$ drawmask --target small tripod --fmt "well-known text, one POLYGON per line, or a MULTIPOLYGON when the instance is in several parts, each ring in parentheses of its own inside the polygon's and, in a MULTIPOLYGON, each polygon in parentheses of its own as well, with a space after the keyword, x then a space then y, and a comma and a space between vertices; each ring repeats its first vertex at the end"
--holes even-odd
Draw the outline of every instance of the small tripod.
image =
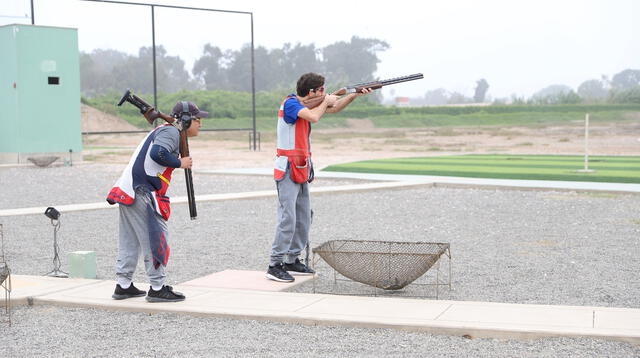
POLYGON ((67 278, 69 273, 60 270, 61 263, 58 252, 59 252, 59 248, 57 240, 57 233, 60 227, 60 221, 56 219, 51 219, 51 223, 54 228, 54 241, 53 245, 54 251, 54 256, 53 260, 54 268, 53 270, 46 274, 46 276, 62 278, 67 278))

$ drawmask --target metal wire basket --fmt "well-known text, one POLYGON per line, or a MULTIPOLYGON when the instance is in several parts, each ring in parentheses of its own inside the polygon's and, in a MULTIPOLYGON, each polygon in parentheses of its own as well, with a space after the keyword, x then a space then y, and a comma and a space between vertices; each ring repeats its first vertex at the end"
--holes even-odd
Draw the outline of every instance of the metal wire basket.
POLYGON ((60 158, 57 156, 41 156, 39 157, 30 157, 26 159, 28 160, 34 164, 39 167, 46 167, 53 163, 54 162, 60 158))
POLYGON ((340 274, 354 281, 386 290, 400 290, 427 272, 440 258, 445 253, 450 258, 449 243, 377 241, 342 240, 328 241, 313 249, 314 254, 318 254, 322 259, 340 274))

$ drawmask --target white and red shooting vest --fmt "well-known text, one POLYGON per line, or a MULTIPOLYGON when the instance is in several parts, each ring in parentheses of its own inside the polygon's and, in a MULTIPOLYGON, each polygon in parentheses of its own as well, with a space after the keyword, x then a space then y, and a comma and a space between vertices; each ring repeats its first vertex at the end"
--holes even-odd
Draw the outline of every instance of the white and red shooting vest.
POLYGON ((108 195, 106 200, 112 205, 116 203, 129 206, 132 205, 135 199, 135 189, 141 186, 147 187, 152 194, 153 201, 156 212, 168 221, 170 214, 170 204, 169 197, 165 195, 169 185, 174 168, 166 167, 159 164, 150 158, 150 150, 154 143, 155 136, 158 129, 164 126, 170 126, 170 124, 165 124, 157 127, 147 135, 134 152, 130 161, 120 177, 116 182, 108 195))
POLYGON ((296 161, 299 165, 301 161, 307 162, 307 179, 312 167, 310 156, 311 158, 310 145, 310 137, 311 127, 310 122, 299 117, 294 124, 287 123, 284 119, 284 105, 287 100, 291 98, 297 98, 294 96, 288 96, 281 104, 278 114, 277 129, 277 155, 274 166, 274 179, 279 180, 283 179, 285 173, 289 162, 293 171, 296 161))

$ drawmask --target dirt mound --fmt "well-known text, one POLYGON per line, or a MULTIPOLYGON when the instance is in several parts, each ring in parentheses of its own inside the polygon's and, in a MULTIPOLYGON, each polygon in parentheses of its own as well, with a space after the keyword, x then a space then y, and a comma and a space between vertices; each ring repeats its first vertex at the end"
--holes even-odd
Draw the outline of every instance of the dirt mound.
POLYGON ((81 124, 82 132, 93 132, 116 131, 127 131, 140 130, 136 127, 122 119, 116 116, 108 114, 92 107, 82 104, 81 105, 81 124))

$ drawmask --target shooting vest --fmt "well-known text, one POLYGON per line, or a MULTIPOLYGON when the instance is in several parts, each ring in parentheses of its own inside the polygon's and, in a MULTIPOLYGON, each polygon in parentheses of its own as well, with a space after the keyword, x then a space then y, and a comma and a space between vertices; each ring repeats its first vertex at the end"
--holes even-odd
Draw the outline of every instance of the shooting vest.
POLYGON ((159 128, 166 126, 170 126, 170 124, 165 124, 157 127, 147 135, 143 141, 139 144, 126 168, 109 193, 107 198, 107 202, 112 205, 116 203, 129 206, 132 205, 135 199, 135 189, 141 186, 146 187, 152 194, 155 211, 167 221, 170 215, 170 202, 169 197, 165 195, 169 185, 174 168, 165 167, 159 164, 149 157, 150 150, 153 145, 155 137, 159 128))
POLYGON ((287 123, 284 119, 284 105, 286 101, 292 98, 297 98, 294 96, 288 96, 281 104, 278 115, 277 128, 277 155, 274 167, 274 180, 283 180, 288 165, 291 169, 291 179, 298 184, 313 181, 313 173, 310 148, 310 137, 311 127, 310 122, 299 117, 294 124, 287 123))

